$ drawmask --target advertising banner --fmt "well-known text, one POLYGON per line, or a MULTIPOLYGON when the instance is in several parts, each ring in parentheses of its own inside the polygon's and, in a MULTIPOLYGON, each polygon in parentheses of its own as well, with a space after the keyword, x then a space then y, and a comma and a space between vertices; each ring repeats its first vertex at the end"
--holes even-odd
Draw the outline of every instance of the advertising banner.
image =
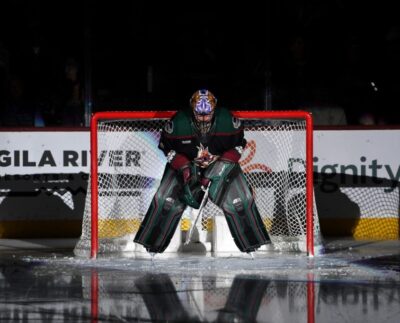
MULTIPOLYGON (((370 237, 399 237, 399 229, 400 129, 379 130, 322 130, 314 132, 314 155, 315 194, 322 231, 328 234, 348 234, 359 238, 370 237)), ((90 162, 90 132, 85 131, 18 131, 0 132, 0 221, 16 221, 30 219, 35 221, 60 219, 78 221, 82 219, 90 162)), ((99 172, 106 172, 110 168, 119 168, 122 174, 125 168, 139 169, 149 156, 156 162, 151 173, 143 175, 155 178, 161 177, 166 159, 157 147, 158 139, 139 132, 132 134, 140 147, 140 140, 146 140, 144 147, 153 147, 152 149, 120 150, 100 151, 99 164, 99 172), (110 162, 112 155, 114 162, 110 162)), ((257 138, 257 147, 249 148, 243 153, 247 163, 241 167, 257 171, 269 169, 280 172, 282 165, 277 165, 275 156, 281 152, 277 145, 271 145, 268 139, 260 140, 261 133, 248 132, 245 137, 249 142, 257 138), (248 168, 252 165, 258 165, 257 168, 248 168)), ((305 139, 301 132, 291 135, 292 146, 304 145, 305 139)), ((118 132, 109 135, 112 142, 118 141, 118 132)), ((2 228, 3 232, 11 230, 2 228)), ((10 222, 11 228, 16 225, 10 222)))

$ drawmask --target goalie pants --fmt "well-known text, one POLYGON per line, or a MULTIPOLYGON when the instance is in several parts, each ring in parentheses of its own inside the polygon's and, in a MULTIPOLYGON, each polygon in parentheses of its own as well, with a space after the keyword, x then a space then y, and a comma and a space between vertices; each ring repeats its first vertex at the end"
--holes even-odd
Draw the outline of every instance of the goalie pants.
MULTIPOLYGON (((134 241, 144 246, 149 252, 162 253, 168 246, 179 223, 181 217, 187 205, 179 199, 182 193, 182 185, 178 178, 176 172, 167 166, 159 187, 144 218, 136 235, 134 241)), ((235 243, 241 252, 250 252, 254 251, 262 245, 269 242, 269 237, 257 208, 250 188, 241 169, 238 174, 228 182, 223 195, 218 198, 218 201, 212 201, 223 210, 231 233, 235 243)))

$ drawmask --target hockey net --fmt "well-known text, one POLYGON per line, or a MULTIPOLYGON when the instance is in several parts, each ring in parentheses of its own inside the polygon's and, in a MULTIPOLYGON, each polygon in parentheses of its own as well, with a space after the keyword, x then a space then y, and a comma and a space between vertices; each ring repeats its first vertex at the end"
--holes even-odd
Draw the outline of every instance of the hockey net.
MULTIPOLYGON (((132 241, 159 185, 166 163, 166 158, 158 146, 161 131, 165 123, 173 116, 175 112, 102 112, 93 115, 91 129, 91 166, 90 183, 86 199, 82 228, 82 235, 75 248, 75 254, 80 255, 90 253, 93 258, 99 253, 140 250, 132 241)), ((310 114, 300 111, 254 111, 250 112, 233 112, 243 122, 247 144, 241 159, 240 164, 255 195, 255 201, 272 242, 273 249, 305 251, 310 255, 314 255, 314 244, 319 244, 320 232, 316 206, 313 197, 312 172, 312 120, 310 114)), ((198 231, 207 233, 201 236, 209 240, 215 239, 215 235, 209 234, 215 231, 215 218, 223 216, 222 211, 209 200, 198 223, 198 231)), ((181 219, 180 231, 186 233, 194 219, 186 210, 181 219)), ((211 243, 211 252, 216 247, 211 243)))

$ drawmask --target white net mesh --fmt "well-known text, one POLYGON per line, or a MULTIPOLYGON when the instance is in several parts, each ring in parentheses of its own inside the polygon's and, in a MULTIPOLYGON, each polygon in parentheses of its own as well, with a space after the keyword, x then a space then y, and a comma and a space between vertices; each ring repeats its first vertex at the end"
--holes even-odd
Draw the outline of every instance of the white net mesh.
MULTIPOLYGON (((129 244, 134 249, 133 238, 148 208, 161 180, 167 159, 158 148, 160 133, 166 120, 160 119, 138 120, 130 119, 128 120, 103 120, 98 123, 98 231, 99 253, 106 252, 129 250, 129 244)), ((304 120, 259 120, 248 119, 243 121, 245 129, 245 137, 248 142, 241 159, 240 164, 254 192, 257 206, 275 248, 306 251, 306 178, 305 174, 306 136, 304 120)), ((85 207, 81 237, 75 249, 77 254, 90 250, 91 230, 91 195, 88 189, 85 207)), ((198 230, 210 232, 213 230, 215 216, 223 215, 222 211, 209 200, 198 224, 198 230)), ((318 244, 320 231, 316 207, 314 203, 314 236, 318 244)), ((182 219, 180 229, 185 232, 189 229, 192 219, 185 213, 182 219)))

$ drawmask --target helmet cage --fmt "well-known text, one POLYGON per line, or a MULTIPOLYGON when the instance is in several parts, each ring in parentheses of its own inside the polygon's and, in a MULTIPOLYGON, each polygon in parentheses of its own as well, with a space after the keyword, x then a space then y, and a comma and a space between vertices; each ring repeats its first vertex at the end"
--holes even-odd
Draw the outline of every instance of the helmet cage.
POLYGON ((190 101, 193 110, 194 120, 197 127, 202 134, 206 133, 210 130, 217 101, 215 97, 210 91, 206 90, 199 90, 194 93, 190 101))

